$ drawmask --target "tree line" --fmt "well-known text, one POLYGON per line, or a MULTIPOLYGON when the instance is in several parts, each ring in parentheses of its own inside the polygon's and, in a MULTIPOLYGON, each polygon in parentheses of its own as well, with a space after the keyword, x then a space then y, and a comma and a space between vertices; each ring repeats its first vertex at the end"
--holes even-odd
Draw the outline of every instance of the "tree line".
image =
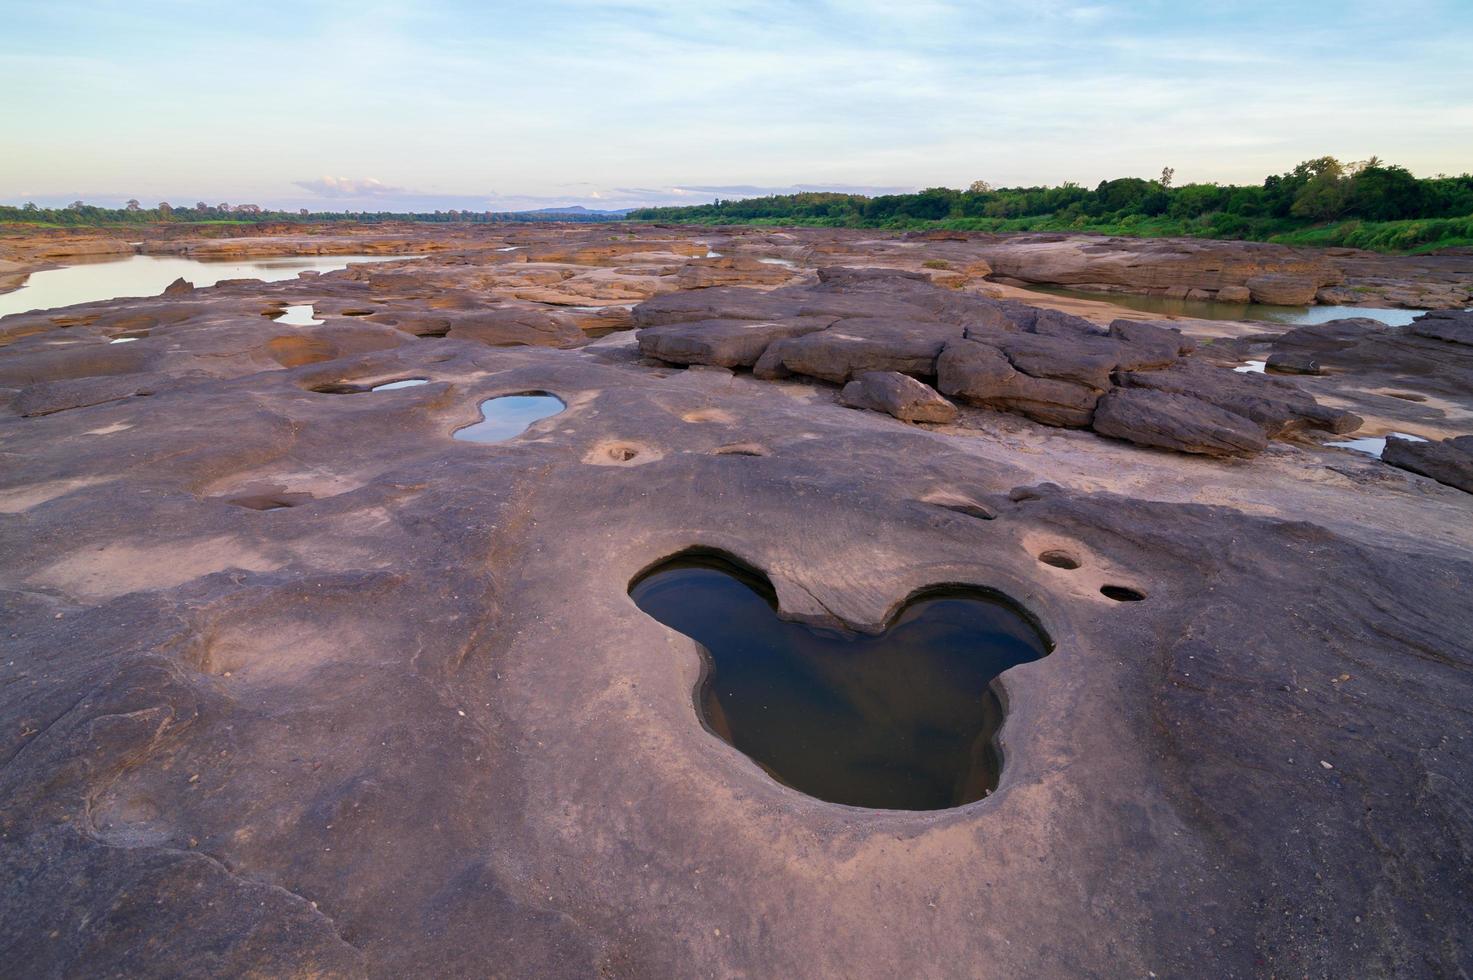
POLYGON ((1057 186, 995 188, 981 180, 962 190, 934 186, 916 193, 874 196, 815 192, 735 200, 718 200, 706 205, 638 209, 629 214, 631 220, 711 224, 808 224, 842 227, 909 228, 930 226, 985 231, 1074 230, 1255 239, 1315 239, 1315 229, 1338 224, 1345 239, 1373 238, 1379 229, 1396 240, 1369 242, 1363 247, 1407 248, 1465 238, 1473 245, 1473 174, 1417 178, 1403 167, 1374 159, 1348 164, 1327 156, 1304 162, 1257 185, 1197 183, 1174 186, 1174 170, 1166 167, 1156 180, 1131 177, 1102 181, 1092 189, 1070 182, 1057 186), (1423 229, 1378 227, 1423 222, 1423 229))
POLYGON ((481 212, 457 210, 426 212, 390 212, 283 210, 266 208, 253 204, 210 204, 198 202, 192 206, 174 206, 164 201, 151 208, 143 207, 138 200, 130 200, 121 208, 109 208, 77 200, 62 208, 47 208, 28 203, 22 206, 0 205, 0 223, 26 223, 65 226, 83 226, 166 222, 189 223, 254 223, 265 222, 308 223, 337 222, 372 223, 395 222, 486 223, 536 221, 605 221, 611 218, 597 214, 522 212, 481 212))

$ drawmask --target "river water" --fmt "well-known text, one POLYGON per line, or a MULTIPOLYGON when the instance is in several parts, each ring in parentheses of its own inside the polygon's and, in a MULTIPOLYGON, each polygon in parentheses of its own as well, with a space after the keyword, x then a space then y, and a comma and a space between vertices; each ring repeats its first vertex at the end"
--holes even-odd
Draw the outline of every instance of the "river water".
POLYGON ((146 297, 160 294, 171 282, 181 277, 199 287, 211 286, 222 280, 246 278, 273 281, 293 279, 302 271, 330 272, 345 268, 350 263, 386 262, 419 256, 352 255, 271 257, 225 261, 205 261, 177 256, 136 255, 114 260, 78 264, 33 273, 22 288, 0 295, 0 316, 122 297, 146 297))
POLYGON ((1405 326, 1427 311, 1420 310, 1324 305, 1301 307, 1230 303, 1213 301, 1174 299, 1162 296, 1099 292, 1059 287, 1034 285, 1028 287, 1031 291, 1052 295, 1104 302, 1134 310, 1151 313, 1211 320, 1254 321, 1295 325, 1316 324, 1338 319, 1365 317, 1376 319, 1390 326, 1405 326))

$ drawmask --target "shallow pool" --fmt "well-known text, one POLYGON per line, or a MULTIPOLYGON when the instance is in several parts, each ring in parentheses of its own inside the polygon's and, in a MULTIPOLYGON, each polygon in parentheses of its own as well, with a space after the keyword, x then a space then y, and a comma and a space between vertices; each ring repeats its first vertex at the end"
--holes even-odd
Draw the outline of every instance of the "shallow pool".
POLYGON ((1164 315, 1213 320, 1258 321, 1297 325, 1318 324, 1338 319, 1368 317, 1393 326, 1407 325, 1427 311, 1418 310, 1329 305, 1301 307, 1230 303, 1207 300, 1189 300, 1139 294, 1099 292, 1052 286, 1034 285, 1028 287, 1031 291, 1052 295, 1103 302, 1133 310, 1164 315))
POLYGON ((326 256, 294 256, 225 261, 205 261, 177 256, 136 255, 107 261, 82 263, 33 273, 20 289, 0 295, 0 316, 115 298, 155 296, 180 277, 199 287, 211 286, 224 279, 259 279, 267 282, 294 279, 302 271, 330 272, 345 268, 349 263, 375 263, 415 258, 419 256, 348 255, 326 256))
POLYGON ((529 392, 520 394, 501 396, 484 400, 480 404, 481 420, 456 430, 452 435, 457 440, 484 443, 504 441, 521 434, 533 423, 561 412, 567 407, 562 400, 545 392, 529 392))

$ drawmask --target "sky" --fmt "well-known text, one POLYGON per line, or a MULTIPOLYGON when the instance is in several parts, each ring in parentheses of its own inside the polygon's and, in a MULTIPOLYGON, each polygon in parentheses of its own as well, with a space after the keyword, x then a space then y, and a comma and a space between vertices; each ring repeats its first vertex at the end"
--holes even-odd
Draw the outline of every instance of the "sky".
POLYGON ((1178 184, 1196 181, 1253 183, 1317 155, 1358 161, 1374 154, 1424 175, 1473 171, 1473 0, 1186 0, 744 0, 519 0, 216 2, 191 0, 0 0, 0 203, 242 203, 320 210, 506 210, 575 204, 607 209, 817 189, 880 193, 986 180, 999 187, 1154 175, 1171 165, 1178 184))

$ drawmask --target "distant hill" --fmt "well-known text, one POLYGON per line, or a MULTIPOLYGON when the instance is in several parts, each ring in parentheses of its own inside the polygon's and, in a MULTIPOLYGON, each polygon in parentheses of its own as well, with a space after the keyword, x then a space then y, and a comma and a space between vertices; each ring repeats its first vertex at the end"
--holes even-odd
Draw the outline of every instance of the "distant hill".
POLYGON ((551 207, 516 213, 531 214, 581 216, 592 218, 597 217, 620 218, 628 214, 633 208, 609 210, 590 209, 580 205, 573 206, 551 207))

